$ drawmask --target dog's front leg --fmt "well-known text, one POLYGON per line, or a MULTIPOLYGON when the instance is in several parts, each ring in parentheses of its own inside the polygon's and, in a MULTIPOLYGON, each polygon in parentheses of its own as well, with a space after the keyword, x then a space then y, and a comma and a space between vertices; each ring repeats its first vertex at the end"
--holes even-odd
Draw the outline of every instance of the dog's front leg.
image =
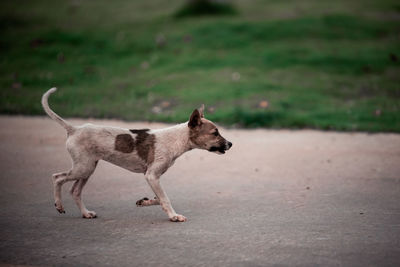
POLYGON ((182 215, 177 214, 173 208, 172 207, 169 199, 165 192, 161 186, 160 181, 160 176, 158 176, 153 173, 146 173, 145 177, 150 186, 157 197, 163 210, 167 213, 170 220, 174 222, 185 222, 186 218, 182 215))

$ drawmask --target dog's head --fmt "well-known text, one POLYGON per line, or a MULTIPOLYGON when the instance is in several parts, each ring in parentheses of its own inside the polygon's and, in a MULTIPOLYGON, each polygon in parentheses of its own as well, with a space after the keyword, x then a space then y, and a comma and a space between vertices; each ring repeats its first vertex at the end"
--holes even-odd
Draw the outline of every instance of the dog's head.
POLYGON ((191 115, 188 125, 190 129, 190 140, 195 147, 219 154, 223 154, 232 147, 232 143, 228 141, 223 137, 222 137, 214 123, 204 118, 204 104, 200 109, 195 109, 191 115))

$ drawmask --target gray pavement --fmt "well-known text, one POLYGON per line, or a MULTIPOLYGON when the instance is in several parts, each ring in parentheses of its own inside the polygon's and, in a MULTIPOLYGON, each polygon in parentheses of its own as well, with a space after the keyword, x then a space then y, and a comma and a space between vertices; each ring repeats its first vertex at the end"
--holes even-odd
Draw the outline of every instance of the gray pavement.
MULTIPOLYGON (((65 132, 56 123, 45 117, 0 117, 0 265, 59 266, 400 266, 400 135, 389 134, 341 133, 334 132, 271 130, 221 130, 222 134, 234 143, 233 149, 221 156, 204 151, 192 151, 184 154, 161 179, 176 211, 189 219, 184 223, 171 223, 159 206, 139 208, 134 204, 140 197, 154 197, 141 174, 134 174, 105 162, 100 162, 83 193, 83 198, 89 209, 96 211, 99 217, 92 220, 83 219, 68 193, 71 183, 64 186, 63 197, 66 214, 58 214, 53 205, 51 174, 70 169, 70 160, 65 148, 65 132)), ((161 128, 163 124, 132 123, 90 120, 91 122, 131 128, 161 128)), ((82 124, 84 120, 70 120, 75 124, 82 124)))

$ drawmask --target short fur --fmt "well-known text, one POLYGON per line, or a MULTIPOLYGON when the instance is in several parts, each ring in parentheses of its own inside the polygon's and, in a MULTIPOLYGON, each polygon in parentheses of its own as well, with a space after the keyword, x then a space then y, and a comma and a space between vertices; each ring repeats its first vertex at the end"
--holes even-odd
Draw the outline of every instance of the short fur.
POLYGON ((146 198, 137 201, 137 206, 161 205, 171 221, 178 222, 186 221, 185 217, 176 213, 160 183, 160 177, 174 162, 180 155, 194 148, 198 148, 222 154, 231 147, 232 143, 223 138, 219 133, 215 125, 210 121, 204 118, 204 106, 193 111, 188 122, 160 130, 134 129, 130 130, 116 127, 100 126, 89 124, 85 124, 81 126, 73 126, 52 111, 48 104, 48 98, 57 88, 52 88, 43 95, 42 100, 43 108, 50 117, 66 129, 67 133, 66 147, 71 156, 73 165, 70 171, 53 174, 54 196, 56 209, 61 213, 65 213, 61 200, 61 186, 68 181, 75 181, 70 192, 84 218, 96 218, 96 213, 87 209, 81 199, 82 190, 96 167, 99 160, 104 160, 133 172, 144 173, 146 179, 156 196, 153 200, 146 198))

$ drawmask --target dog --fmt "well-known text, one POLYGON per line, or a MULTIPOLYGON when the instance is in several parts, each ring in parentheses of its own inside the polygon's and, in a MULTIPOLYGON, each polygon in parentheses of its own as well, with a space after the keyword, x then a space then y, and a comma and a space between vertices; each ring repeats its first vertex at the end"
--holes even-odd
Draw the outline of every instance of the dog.
POLYGON ((53 174, 54 197, 56 210, 60 213, 65 213, 61 199, 61 189, 63 184, 70 181, 75 181, 70 191, 73 198, 81 212, 83 218, 91 219, 96 217, 96 212, 87 210, 81 198, 82 189, 95 169, 99 160, 104 160, 133 172, 144 174, 146 180, 155 194, 154 199, 143 198, 135 203, 140 207, 155 205, 160 205, 172 222, 186 222, 186 217, 175 212, 167 195, 160 184, 160 176, 168 170, 179 156, 186 152, 196 148, 210 151, 219 154, 223 154, 232 147, 232 143, 223 138, 214 123, 204 118, 204 105, 200 108, 193 111, 188 122, 183 123, 167 128, 157 130, 143 129, 128 129, 88 124, 80 126, 73 126, 50 109, 48 102, 48 97, 58 89, 52 88, 42 96, 42 105, 46 113, 66 130, 67 134, 66 147, 72 159, 72 167, 70 171, 53 174))

